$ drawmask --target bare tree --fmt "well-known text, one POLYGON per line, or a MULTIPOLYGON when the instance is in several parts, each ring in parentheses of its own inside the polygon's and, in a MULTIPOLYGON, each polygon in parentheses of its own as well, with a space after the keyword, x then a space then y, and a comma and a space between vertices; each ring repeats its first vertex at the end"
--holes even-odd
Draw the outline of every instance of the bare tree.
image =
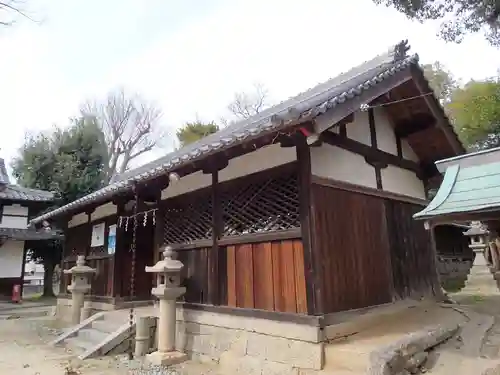
POLYGON ((250 117, 260 112, 264 109, 269 106, 269 95, 268 91, 263 84, 257 83, 254 86, 254 91, 250 93, 244 92, 239 92, 235 93, 233 101, 228 105, 228 109, 236 117, 241 119, 245 119, 250 117))
POLYGON ((162 114, 161 110, 137 95, 129 96, 122 88, 109 93, 105 101, 91 101, 84 104, 81 109, 83 115, 92 117, 96 119, 104 134, 108 149, 109 164, 106 173, 108 181, 116 173, 122 173, 126 171, 131 161, 141 155, 155 148, 166 135, 160 124, 162 114))
POLYGON ((15 21, 15 16, 21 16, 30 20, 35 21, 23 10, 23 6, 26 2, 22 0, 2 0, 0 3, 0 26, 11 26, 15 21))

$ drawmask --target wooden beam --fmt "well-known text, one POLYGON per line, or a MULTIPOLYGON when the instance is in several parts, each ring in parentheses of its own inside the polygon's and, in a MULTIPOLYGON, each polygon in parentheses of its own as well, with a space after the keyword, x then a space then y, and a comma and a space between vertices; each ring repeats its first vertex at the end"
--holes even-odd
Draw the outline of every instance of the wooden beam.
POLYGON ((373 167, 375 171, 377 189, 382 190, 383 188, 382 177, 381 170, 386 168, 388 167, 388 163, 383 161, 378 160, 374 160, 369 157, 365 157, 365 162, 373 167))
POLYGON ((348 138, 343 138, 338 135, 331 132, 323 132, 320 137, 325 142, 329 144, 346 150, 366 157, 372 162, 379 162, 405 169, 412 171, 416 173, 421 173, 420 166, 415 162, 400 158, 396 155, 391 154, 381 150, 375 149, 372 147, 348 138))
POLYGON ((201 169, 204 174, 212 174, 213 176, 213 173, 221 170, 227 167, 229 163, 229 159, 227 157, 223 156, 212 156, 214 157, 208 159, 203 165, 201 169))
POLYGON ((455 135, 452 134, 453 131, 449 123, 441 106, 434 95, 432 90, 426 82, 421 69, 415 66, 411 66, 411 75, 416 86, 421 95, 425 95, 423 97, 427 105, 437 122, 437 124, 442 130, 453 149, 458 155, 465 153, 465 150, 460 142, 455 135))
POLYGON ((377 140, 376 127, 374 113, 374 109, 369 107, 368 112, 368 117, 370 133, 371 144, 372 148, 377 149, 378 149, 377 140))
POLYGON ((404 70, 396 73, 375 86, 365 91, 360 95, 346 101, 342 104, 336 105, 335 110, 331 110, 319 116, 314 120, 316 125, 316 133, 322 133, 327 129, 336 124, 343 119, 352 114, 360 109, 362 105, 370 103, 375 99, 386 93, 395 87, 399 86, 411 79, 411 74, 409 69, 404 70))
POLYGON ((397 149, 397 156, 402 159, 404 158, 403 154, 402 145, 402 140, 400 136, 395 132, 396 145, 397 149))
POLYGON ((351 192, 374 196, 382 198, 394 200, 418 205, 422 207, 422 209, 429 203, 427 200, 413 197, 391 192, 363 186, 349 183, 345 182, 317 176, 312 176, 312 183, 351 192))
POLYGON ((321 282, 322 278, 322 270, 314 250, 315 236, 315 226, 311 196, 311 161, 310 150, 306 142, 305 136, 297 145, 296 150, 297 154, 298 170, 299 196, 299 209, 302 237, 304 257, 304 269, 306 284, 307 306, 308 314, 313 315, 322 314, 324 309, 323 304, 321 282))
POLYGON ((408 137, 412 135, 426 130, 434 127, 436 122, 434 121, 429 121, 425 122, 399 122, 396 126, 395 131, 396 135, 403 139, 408 137))
POLYGON ((339 128, 339 135, 345 138, 346 136, 347 138, 347 129, 346 124, 341 124, 339 128))

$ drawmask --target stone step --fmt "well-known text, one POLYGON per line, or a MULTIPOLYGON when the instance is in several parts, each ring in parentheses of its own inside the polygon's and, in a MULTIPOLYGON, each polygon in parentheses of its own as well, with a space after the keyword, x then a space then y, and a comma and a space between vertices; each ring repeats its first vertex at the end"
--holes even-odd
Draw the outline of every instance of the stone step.
POLYGON ((83 340, 90 342, 94 344, 98 344, 105 340, 109 335, 109 333, 107 332, 103 332, 93 328, 86 328, 79 331, 78 332, 78 337, 82 339, 83 340))
POLYGON ((127 321, 113 320, 109 319, 97 320, 93 322, 92 321, 91 327, 94 329, 104 333, 112 333, 114 332, 122 326, 127 321))
POLYGON ((82 337, 74 336, 76 337, 72 337, 68 338, 64 341, 67 347, 68 347, 74 351, 80 353, 86 352, 86 351, 95 346, 95 344, 89 341, 87 341, 81 338, 82 337))

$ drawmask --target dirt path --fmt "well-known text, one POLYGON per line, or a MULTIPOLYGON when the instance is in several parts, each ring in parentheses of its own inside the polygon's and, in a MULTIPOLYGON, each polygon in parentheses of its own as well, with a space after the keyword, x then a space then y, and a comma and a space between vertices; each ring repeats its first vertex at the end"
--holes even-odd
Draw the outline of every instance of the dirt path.
POLYGON ((34 318, 25 319, 0 320, 0 374, 33 375, 117 375, 134 374, 154 375, 166 374, 174 375, 179 374, 188 375, 215 374, 212 369, 205 365, 189 363, 178 367, 174 370, 168 371, 140 371, 141 362, 129 362, 125 356, 107 357, 82 361, 67 349, 60 347, 52 347, 47 344, 56 337, 60 330, 53 318, 34 318))
MULTIPOLYGON (((70 351, 61 347, 52 347, 47 344, 60 333, 61 327, 56 327, 57 321, 50 317, 39 318, 0 320, 0 374, 33 375, 82 375, 169 374, 183 374, 188 375, 209 374, 216 375, 216 369, 207 365, 189 362, 169 371, 140 371, 141 362, 128 362, 126 356, 110 357, 81 361, 70 351), (65 369, 70 369, 75 372, 69 372, 65 369)), ((439 375, 482 375, 489 368, 495 369, 487 374, 500 375, 500 304, 500 299, 482 299, 472 298, 459 300, 461 304, 440 309, 445 311, 438 316, 447 321, 455 320, 448 309, 461 309, 467 314, 468 324, 464 326, 460 335, 438 349, 436 362, 427 373, 439 375)), ((439 309, 426 311, 417 321, 423 324, 420 320, 435 322, 439 320, 436 315, 439 309)), ((389 336, 390 328, 384 328, 380 336, 389 336)), ((336 347, 332 355, 339 359, 340 348, 336 347)), ((364 370, 348 372, 354 374, 365 374, 364 370)), ((406 332, 414 331, 412 327, 407 327, 406 332)), ((355 346, 360 349, 359 339, 355 346)), ((410 315, 404 319, 411 321, 410 315)), ((343 353, 342 358, 346 357, 347 353, 343 353)))

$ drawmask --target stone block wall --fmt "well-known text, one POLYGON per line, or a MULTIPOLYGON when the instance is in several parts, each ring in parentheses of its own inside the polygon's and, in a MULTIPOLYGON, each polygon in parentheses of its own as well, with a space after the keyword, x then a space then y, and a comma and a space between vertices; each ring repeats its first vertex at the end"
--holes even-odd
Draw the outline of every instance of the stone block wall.
POLYGON ((441 256, 441 255, 437 257, 438 259, 437 266, 443 288, 447 291, 453 292, 459 290, 464 287, 468 274, 472 265, 472 259, 460 256, 441 256))
POLYGON ((189 311, 178 310, 178 322, 177 349, 185 352, 193 359, 218 363, 221 368, 229 373, 241 372, 247 374, 294 374, 301 370, 319 370, 323 368, 324 345, 320 341, 320 331, 318 327, 253 318, 233 316, 211 312, 189 311))

